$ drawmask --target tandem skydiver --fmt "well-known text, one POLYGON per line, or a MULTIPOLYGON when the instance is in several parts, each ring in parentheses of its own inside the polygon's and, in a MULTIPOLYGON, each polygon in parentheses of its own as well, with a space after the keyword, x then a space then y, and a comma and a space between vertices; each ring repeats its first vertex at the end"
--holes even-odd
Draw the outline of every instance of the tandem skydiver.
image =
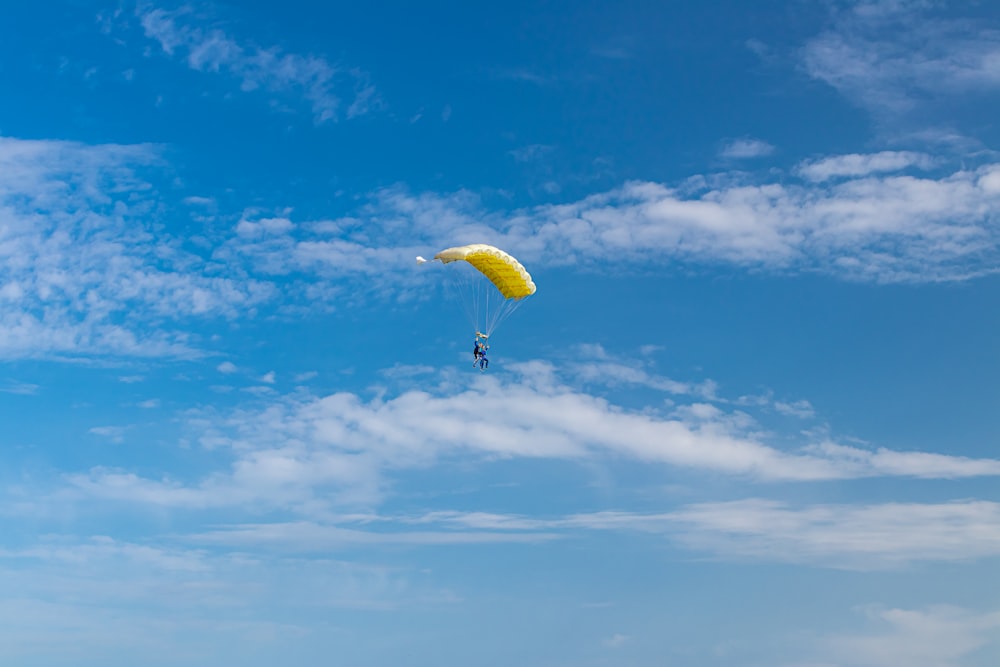
POLYGON ((474 359, 473 366, 479 365, 481 371, 489 367, 489 361, 486 355, 489 348, 489 346, 486 341, 488 336, 477 331, 474 346, 474 359))

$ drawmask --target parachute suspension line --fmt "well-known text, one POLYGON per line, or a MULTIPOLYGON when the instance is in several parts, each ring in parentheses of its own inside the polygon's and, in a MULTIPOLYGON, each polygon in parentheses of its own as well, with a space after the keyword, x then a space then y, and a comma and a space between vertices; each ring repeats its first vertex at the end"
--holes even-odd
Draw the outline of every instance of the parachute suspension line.
MULTIPOLYGON (((473 244, 442 250, 432 258, 453 267, 446 272, 447 277, 445 281, 452 296, 460 301, 467 318, 476 333, 487 337, 520 307, 522 301, 535 293, 536 287, 530 275, 516 259, 500 249, 486 244, 473 244)), ((427 263, 426 259, 418 256, 417 265, 427 263)))
POLYGON ((478 326, 479 312, 479 281, 470 273, 458 267, 451 271, 447 272, 447 277, 444 282, 451 298, 459 302, 470 325, 474 327, 478 326))
POLYGON ((493 290, 484 290, 485 294, 484 306, 485 304, 484 323, 487 329, 483 332, 488 335, 492 334, 493 330, 491 314, 491 303, 493 294, 493 290))
POLYGON ((496 290, 488 280, 478 272, 471 271, 456 267, 457 272, 463 275, 462 284, 466 286, 466 292, 463 306, 467 312, 467 317, 475 332, 480 332, 490 336, 512 314, 516 311, 527 297, 513 298, 506 298, 496 290))
POLYGON ((481 288, 480 300, 477 302, 481 304, 482 309, 476 322, 477 331, 490 335, 518 308, 524 297, 507 299, 483 280, 480 284, 481 288))
POLYGON ((523 297, 516 299, 504 299, 494 310, 489 319, 487 325, 488 330, 487 333, 491 333, 495 330, 513 314, 527 297, 523 297))
POLYGON ((519 303, 520 299, 505 299, 482 274, 471 267, 456 266, 447 274, 448 278, 444 281, 451 298, 460 302, 467 321, 474 331, 490 335, 519 303))
MULTIPOLYGON (((500 304, 493 305, 491 302, 493 295, 492 291, 487 291, 486 304, 486 312, 485 323, 486 329, 485 333, 489 335, 492 334, 496 323, 496 317, 502 305, 500 304)), ((497 293, 498 297, 503 295, 497 293)))
POLYGON ((487 294, 483 288, 483 280, 478 276, 473 275, 469 279, 474 289, 473 301, 475 309, 475 317, 472 323, 475 330, 478 331, 484 326, 483 321, 483 315, 484 299, 487 298, 487 294))

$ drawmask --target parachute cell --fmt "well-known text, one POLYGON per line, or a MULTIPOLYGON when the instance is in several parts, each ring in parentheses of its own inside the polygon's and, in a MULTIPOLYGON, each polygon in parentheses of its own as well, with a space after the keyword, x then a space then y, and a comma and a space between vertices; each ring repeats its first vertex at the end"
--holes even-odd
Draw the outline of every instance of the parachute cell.
POLYGON ((530 275, 516 259, 502 250, 486 244, 473 244, 444 250, 436 254, 434 258, 445 264, 456 261, 466 261, 487 277, 506 299, 521 299, 535 293, 536 287, 530 275))
MULTIPOLYGON (((536 286, 531 276, 521 263, 507 252, 493 246, 484 244, 473 244, 448 248, 437 253, 433 259, 451 267, 446 271, 450 285, 464 308, 468 318, 478 335, 483 331, 487 336, 528 297, 536 293, 536 286)), ((421 257, 417 257, 417 264, 428 262, 421 257)))

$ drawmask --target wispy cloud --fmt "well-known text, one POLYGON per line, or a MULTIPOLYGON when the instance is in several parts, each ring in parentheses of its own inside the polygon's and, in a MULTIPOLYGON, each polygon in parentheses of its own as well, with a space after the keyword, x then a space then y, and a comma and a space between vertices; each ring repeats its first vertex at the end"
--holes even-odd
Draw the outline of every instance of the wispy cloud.
POLYGON ((159 543, 136 543, 102 536, 80 539, 49 537, 23 547, 0 549, 0 585, 6 593, 0 601, 0 641, 7 656, 31 655, 31 660, 48 664, 65 663, 66 656, 102 652, 113 646, 116 654, 132 664, 146 661, 151 652, 203 651, 199 637, 222 637, 226 656, 250 664, 264 646, 272 650, 275 644, 298 646, 322 625, 289 620, 304 609, 386 610, 452 604, 457 598, 447 590, 433 587, 419 573, 405 567, 383 565, 375 561, 352 563, 324 557, 302 559, 259 552, 251 555, 159 543), (193 641, 196 648, 178 649, 177 634, 193 641))
POLYGON ((730 141, 724 145, 720 151, 720 157, 727 159, 746 159, 769 156, 776 150, 774 146, 760 139, 745 138, 730 141))
POLYGON ((967 660, 988 646, 996 647, 1000 636, 1000 611, 980 611, 942 605, 916 609, 887 608, 883 606, 870 606, 863 610, 867 618, 868 626, 863 633, 847 633, 824 637, 817 651, 822 658, 832 660, 839 665, 863 665, 867 667, 895 667, 902 664, 923 667, 968 664, 967 660))
POLYGON ((798 417, 803 419, 813 417, 816 413, 808 400, 797 400, 799 401, 789 402, 776 401, 773 408, 778 412, 784 415, 798 417))
POLYGON ((270 398, 260 410, 221 414, 190 415, 188 439, 216 452, 228 452, 231 463, 196 480, 150 479, 126 470, 99 468, 66 477, 70 486, 87 497, 179 508, 234 507, 284 508, 314 518, 338 506, 376 507, 386 500, 394 477, 406 471, 430 467, 443 460, 485 465, 496 459, 546 459, 585 463, 610 459, 729 475, 749 481, 812 481, 881 476, 952 478, 1000 475, 1000 461, 939 454, 850 447, 825 440, 814 444, 809 437, 799 448, 789 451, 768 444, 768 435, 749 414, 697 402, 660 410, 632 410, 573 388, 550 363, 532 362, 521 365, 505 380, 483 375, 459 384, 454 376, 425 378, 418 390, 401 377, 402 391, 394 393, 389 389, 370 401, 348 391, 318 398, 302 392, 270 398))
POLYGON ((698 383, 682 382, 650 372, 641 364, 616 357, 607 353, 601 345, 581 344, 568 351, 571 360, 561 372, 586 385, 596 385, 604 387, 630 386, 640 386, 672 394, 695 396, 708 400, 716 399, 717 384, 709 379, 698 383))
POLYGON ((779 272, 819 271, 855 280, 894 281, 960 280, 996 271, 1000 254, 1000 165, 989 164, 936 177, 891 173, 887 170, 930 167, 926 155, 904 152, 825 157, 800 164, 801 183, 753 183, 737 173, 692 180, 677 188, 639 181, 573 202, 504 212, 489 211, 473 193, 412 194, 400 187, 379 191, 348 218, 295 223, 286 216, 245 217, 202 258, 184 249, 184 243, 154 227, 162 202, 141 175, 161 158, 152 146, 89 146, 68 142, 0 139, 0 214, 6 225, 0 241, 0 357, 80 355, 189 356, 195 353, 190 335, 174 323, 189 317, 231 318, 272 300, 282 287, 287 307, 307 298, 313 308, 340 299, 365 299, 364 290, 345 290, 345 282, 407 296, 396 277, 405 270, 415 279, 404 283, 416 296, 421 276, 432 277, 433 266, 413 276, 413 256, 456 243, 489 241, 512 251, 525 262, 554 266, 583 263, 598 268, 667 260, 688 265, 728 265, 779 272))
POLYGON ((0 392, 19 395, 32 395, 37 394, 40 387, 35 384, 12 381, 8 381, 4 383, 0 383, 0 392))
POLYGON ((989 164, 933 177, 883 172, 928 165, 919 153, 882 153, 871 156, 835 156, 804 163, 797 169, 803 180, 760 183, 738 173, 691 179, 679 188, 641 181, 565 204, 539 206, 505 213, 486 210, 475 196, 465 191, 451 195, 413 194, 401 188, 382 190, 350 217, 330 223, 271 225, 247 221, 245 232, 217 252, 226 261, 248 261, 259 271, 282 275, 302 272, 324 278, 363 275, 374 280, 412 269, 412 258, 455 243, 489 242, 504 247, 526 262, 543 262, 547 267, 582 263, 602 267, 631 263, 672 261, 690 266, 726 265, 778 272, 820 272, 851 280, 886 282, 919 282, 961 280, 996 272, 1000 261, 1000 164, 989 164), (378 246, 361 240, 378 229, 378 246))
POLYGON ((1000 503, 969 500, 935 504, 908 503, 815 505, 797 506, 759 498, 726 502, 693 504, 662 513, 608 511, 544 518, 474 512, 434 512, 411 518, 400 517, 393 520, 454 527, 458 529, 526 532, 533 530, 559 534, 568 531, 620 531, 662 535, 690 548, 726 560, 752 559, 773 562, 788 562, 814 566, 864 570, 894 568, 917 562, 968 561, 1000 557, 1000 503))
POLYGON ((929 99, 953 99, 954 95, 1000 91, 1000 26, 981 20, 936 18, 925 12, 933 3, 913 0, 893 2, 855 2, 835 19, 834 26, 808 42, 802 52, 804 68, 808 74, 831 85, 856 104, 881 115, 902 113, 929 99))
POLYGON ((367 73, 358 68, 335 64, 320 56, 289 53, 276 46, 262 47, 234 38, 220 29, 201 26, 191 10, 185 9, 174 11, 141 6, 137 11, 145 36, 156 41, 168 56, 180 58, 192 69, 208 73, 225 74, 237 80, 243 92, 261 90, 276 94, 301 96, 310 104, 315 122, 320 123, 364 115, 379 107, 382 102, 367 73))
POLYGON ((156 146, 84 145, 72 142, 20 140, 0 136, 0 357, 111 355, 150 356, 190 356, 195 353, 189 335, 176 326, 178 319, 208 315, 229 317, 270 297, 272 287, 250 279, 230 277, 183 249, 181 241, 155 232, 156 193, 139 173, 160 160, 156 146), (153 327, 143 327, 140 323, 158 323, 153 327))
POLYGON ((964 501, 944 504, 894 503, 875 505, 821 505, 796 508, 780 502, 763 500, 743 500, 730 502, 693 505, 671 515, 670 520, 682 523, 680 538, 691 547, 708 551, 722 558, 745 558, 802 563, 849 569, 877 569, 924 561, 961 561, 1000 557, 1000 504, 984 501, 964 501))
POLYGON ((551 154, 554 150, 554 146, 541 144, 531 144, 512 150, 508 152, 517 162, 531 162, 540 160, 551 154))
POLYGON ((97 426, 89 429, 89 433, 107 438, 118 445, 123 442, 125 433, 132 427, 128 426, 97 426))
POLYGON ((232 374, 238 372, 238 367, 233 363, 229 361, 224 361, 219 364, 216 368, 217 371, 223 374, 232 374))
POLYGON ((399 530, 399 525, 389 520, 388 527, 374 528, 370 526, 361 528, 309 522, 247 524, 229 526, 185 537, 193 543, 201 545, 219 545, 227 548, 268 547, 289 553, 354 549, 367 546, 401 545, 429 547, 463 545, 547 542, 559 536, 539 531, 453 530, 399 530))
POLYGON ((796 506, 772 500, 747 499, 736 501, 692 504, 660 513, 605 511, 552 517, 515 515, 475 511, 434 511, 412 516, 366 514, 329 516, 327 520, 232 525, 189 537, 196 543, 238 548, 254 545, 281 545, 290 552, 352 548, 375 544, 439 545, 547 541, 585 532, 637 533, 667 539, 699 554, 708 554, 721 560, 754 560, 863 571, 893 569, 921 562, 962 562, 1000 558, 1000 504, 986 501, 961 501, 935 504, 907 503, 816 505, 796 506))
POLYGON ((829 157, 813 161, 806 161, 799 165, 797 172, 810 181, 819 182, 842 177, 856 178, 881 173, 902 171, 909 168, 928 170, 934 166, 934 160, 927 154, 904 151, 884 151, 873 154, 854 154, 829 157))
MULTIPOLYGON (((487 210, 472 192, 413 194, 400 187, 381 190, 346 218, 296 222, 286 216, 243 216, 227 238, 216 238, 203 258, 155 226, 164 204, 142 174, 160 159, 156 146, 88 146, 70 142, 0 139, 0 215, 6 224, 0 242, 0 357, 101 355, 192 356, 197 345, 178 323, 186 317, 229 318, 251 311, 283 292, 285 308, 307 299, 312 309, 343 299, 365 299, 367 290, 388 290, 400 298, 414 297, 439 266, 416 272, 411 258, 449 244, 486 241, 507 248, 524 261, 549 267, 582 264, 598 269, 668 261, 689 266, 727 265, 778 272, 822 272, 854 280, 918 282, 966 279, 996 271, 1000 257, 1000 165, 990 164, 935 177, 885 172, 891 169, 928 168, 926 155, 905 152, 823 157, 798 166, 801 182, 755 183, 738 173, 691 179, 679 187, 639 181, 573 202, 503 212, 487 210), (410 278, 402 283, 396 278, 405 270, 410 278)), ((638 380, 638 369, 617 368, 638 380)))
POLYGON ((510 68, 498 68, 493 70, 493 76, 502 80, 509 80, 529 83, 541 86, 547 85, 552 82, 551 78, 528 68, 522 68, 512 67, 510 68))

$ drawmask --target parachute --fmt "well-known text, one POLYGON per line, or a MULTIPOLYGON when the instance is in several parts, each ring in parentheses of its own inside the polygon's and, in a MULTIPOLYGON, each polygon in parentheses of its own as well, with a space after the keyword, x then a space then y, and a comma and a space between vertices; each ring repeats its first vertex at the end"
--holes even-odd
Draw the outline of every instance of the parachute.
MULTIPOLYGON (((447 271, 450 283, 477 334, 487 337, 528 297, 536 293, 536 286, 528 272, 518 260, 501 249, 485 244, 472 244, 463 246, 448 248, 437 253, 431 261, 438 261, 449 266, 447 271)), ((428 263, 423 257, 417 257, 417 264, 428 263)))

